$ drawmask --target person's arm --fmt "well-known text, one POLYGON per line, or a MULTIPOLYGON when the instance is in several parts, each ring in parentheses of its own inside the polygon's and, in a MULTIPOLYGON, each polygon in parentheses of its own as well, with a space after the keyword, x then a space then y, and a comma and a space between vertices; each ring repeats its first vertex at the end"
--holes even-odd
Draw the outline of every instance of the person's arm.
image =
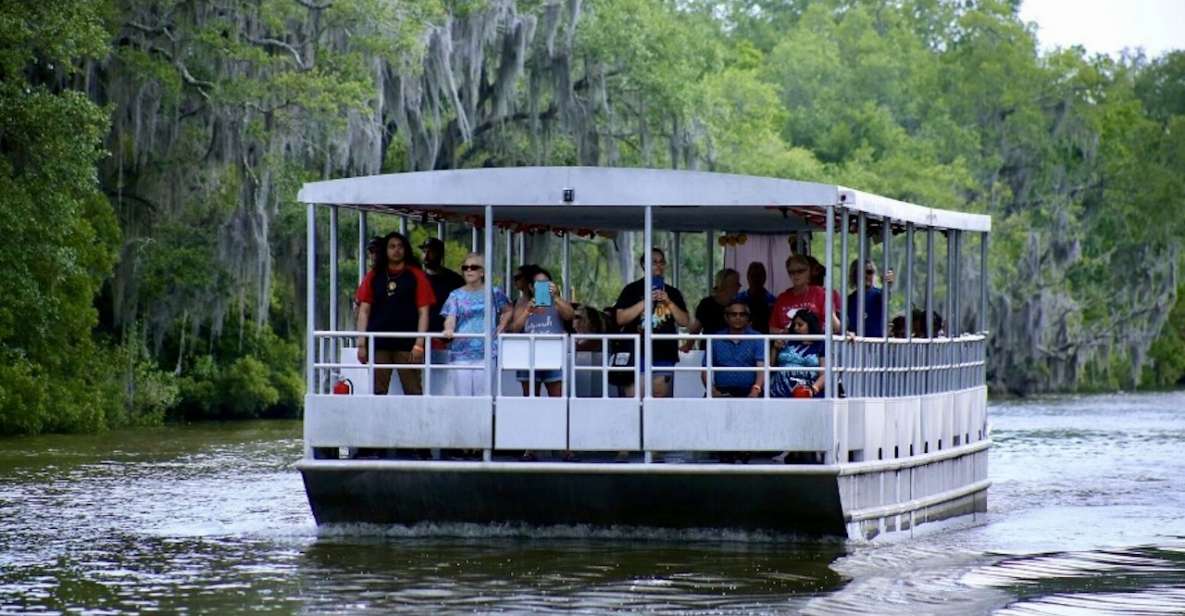
POLYGON ((450 315, 445 318, 442 334, 446 340, 451 340, 455 332, 457 318, 453 315, 450 315))
POLYGON ((506 331, 510 325, 513 310, 510 304, 506 302, 501 309, 496 329, 496 333, 502 333, 506 331))
MULTIPOLYGON (((688 328, 688 334, 698 334, 702 332, 702 324, 697 320, 693 320, 688 328)), ((697 342, 693 339, 687 339, 680 345, 680 351, 685 353, 691 351, 697 342)))
POLYGON ((675 322, 679 326, 687 327, 690 323, 691 319, 685 307, 674 301, 665 292, 661 292, 664 301, 670 309, 675 322))
POLYGON ((823 356, 819 356, 819 364, 820 370, 815 381, 811 386, 813 395, 816 396, 822 392, 825 385, 825 376, 826 358, 823 356))
POLYGON ((553 282, 549 284, 552 297, 557 311, 561 319, 565 321, 572 321, 575 311, 571 304, 567 299, 562 297, 559 293, 556 286, 553 282))
POLYGON ((534 306, 534 300, 525 300, 525 298, 520 298, 514 310, 513 320, 511 322, 509 331, 514 332, 522 332, 530 313, 534 306))
POLYGON ((755 383, 750 390, 749 397, 761 397, 764 389, 764 361, 757 361, 755 367, 759 369, 756 375, 755 383))
MULTIPOLYGON (((426 333, 428 329, 430 313, 430 306, 422 306, 418 308, 418 315, 417 332, 422 333, 426 333)), ((412 362, 418 362, 423 360, 425 348, 425 338, 417 338, 412 349, 412 362)))
POLYGON ((635 304, 627 308, 619 308, 616 312, 616 319, 618 326, 625 326, 640 317, 645 309, 644 301, 640 301, 635 304))
MULTIPOLYGON (((371 304, 367 302, 363 302, 359 304, 357 321, 356 325, 357 330, 362 332, 367 331, 368 322, 371 309, 371 304)), ((359 336, 356 341, 357 345, 357 356, 360 363, 364 364, 368 363, 368 338, 364 336, 359 336)))

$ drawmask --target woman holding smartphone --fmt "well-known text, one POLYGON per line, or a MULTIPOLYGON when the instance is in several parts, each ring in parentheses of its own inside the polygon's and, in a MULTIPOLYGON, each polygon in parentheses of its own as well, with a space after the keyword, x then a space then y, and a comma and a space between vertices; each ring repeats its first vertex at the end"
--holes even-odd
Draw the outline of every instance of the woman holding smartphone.
MULTIPOLYGON (((561 297, 548 271, 540 267, 534 267, 535 274, 532 283, 525 287, 527 301, 519 303, 515 310, 509 331, 533 334, 553 333, 560 334, 567 332, 563 323, 573 320, 574 312, 571 303, 561 297)), ((536 396, 541 395, 540 384, 547 386, 548 397, 559 397, 562 393, 562 370, 536 370, 535 375, 536 396)), ((524 396, 530 394, 529 371, 516 371, 517 380, 522 384, 524 396)))

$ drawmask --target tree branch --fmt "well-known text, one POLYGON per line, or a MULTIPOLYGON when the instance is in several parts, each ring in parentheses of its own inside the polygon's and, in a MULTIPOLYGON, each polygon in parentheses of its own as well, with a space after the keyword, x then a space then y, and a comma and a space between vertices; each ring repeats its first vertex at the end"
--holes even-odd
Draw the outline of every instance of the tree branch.
POLYGON ((254 44, 266 47, 275 47, 289 52, 294 58, 298 68, 304 70, 307 68, 300 53, 296 48, 289 44, 274 38, 257 38, 248 36, 247 40, 254 44))

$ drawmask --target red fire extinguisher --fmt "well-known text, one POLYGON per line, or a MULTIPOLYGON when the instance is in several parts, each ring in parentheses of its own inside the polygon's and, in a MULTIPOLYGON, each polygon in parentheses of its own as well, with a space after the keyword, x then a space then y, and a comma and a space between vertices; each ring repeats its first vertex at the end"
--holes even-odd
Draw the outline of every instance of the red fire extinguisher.
POLYGON ((333 387, 333 393, 337 395, 348 395, 352 394, 353 388, 352 382, 347 378, 343 378, 336 382, 333 387))

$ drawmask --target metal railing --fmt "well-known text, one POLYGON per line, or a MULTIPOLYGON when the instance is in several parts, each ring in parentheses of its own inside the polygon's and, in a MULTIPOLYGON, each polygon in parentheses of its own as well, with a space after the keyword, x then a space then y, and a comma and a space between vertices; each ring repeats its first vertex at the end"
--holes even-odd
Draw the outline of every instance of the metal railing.
POLYGON ((655 340, 673 340, 677 341, 696 340, 705 340, 705 359, 702 366, 675 366, 662 369, 677 372, 699 372, 704 374, 705 390, 705 397, 713 398, 714 374, 722 372, 750 372, 763 374, 762 398, 771 398, 772 376, 780 373, 797 372, 824 373, 826 366, 813 367, 809 366, 774 366, 770 359, 771 355, 776 357, 779 345, 789 342, 822 342, 826 338, 822 335, 801 335, 779 334, 745 335, 711 334, 655 334, 651 337, 655 340), (763 350, 764 360, 761 367, 727 367, 714 365, 714 341, 729 341, 738 339, 744 341, 760 340, 763 350))
POLYGON ((968 335, 952 338, 887 338, 849 337, 835 341, 840 353, 836 368, 844 378, 845 394, 850 397, 893 397, 923 395, 957 390, 983 385, 986 354, 986 339, 984 335, 968 335))
MULTIPOLYGON (((762 375, 762 398, 771 399, 772 379, 782 372, 817 373, 833 372, 837 391, 822 391, 824 397, 901 397, 953 391, 983 385, 986 354, 986 337, 979 333, 952 338, 904 338, 832 337, 832 358, 824 358, 824 367, 774 365, 778 344, 824 341, 823 335, 768 334, 735 336, 726 334, 653 334, 652 341, 706 341, 703 366, 659 366, 657 370, 674 373, 701 372, 707 398, 713 397, 714 374, 729 372, 753 373, 762 375), (714 365, 715 340, 761 340, 764 361, 761 367, 727 367, 714 365)), ((562 397, 589 397, 572 386, 579 373, 599 373, 601 398, 614 397, 610 373, 631 373, 636 383, 643 373, 656 370, 649 358, 641 357, 642 337, 632 334, 501 334, 494 340, 497 378, 490 396, 503 396, 502 371, 515 370, 527 371, 529 382, 536 383, 535 351, 542 341, 555 341, 565 357, 556 367, 562 372, 562 397), (529 357, 525 365, 504 366, 505 354, 498 349, 516 341, 527 341, 529 357), (589 341, 599 342, 600 365, 582 365, 576 360, 578 344, 589 341), (630 362, 616 364, 622 341, 629 341, 630 362)), ((447 371, 482 369, 482 364, 456 364, 433 361, 430 341, 446 339, 442 333, 330 331, 314 332, 316 354, 314 358, 314 393, 329 393, 340 371, 365 369, 371 384, 378 369, 421 371, 423 392, 432 392, 432 379, 446 377, 447 371), (420 339, 428 341, 423 363, 375 363, 375 339, 420 339), (366 338, 369 361, 365 364, 340 362, 340 349, 348 347, 358 338, 366 338)), ((452 339, 487 339, 483 334, 457 334, 452 339)), ((527 396, 537 395, 532 385, 527 396)))
POLYGON ((342 370, 366 370, 369 383, 374 384, 376 371, 382 369, 392 369, 392 380, 398 379, 396 370, 416 370, 421 372, 423 392, 432 392, 433 371, 484 369, 481 364, 470 364, 434 363, 432 357, 432 340, 462 340, 467 339, 486 340, 486 335, 458 333, 449 338, 438 332, 386 332, 330 331, 319 330, 314 332, 316 354, 313 359, 314 389, 311 393, 318 394, 331 393, 333 385, 340 376, 342 370), (419 363, 377 363, 375 353, 376 349, 375 340, 380 339, 426 339, 424 361, 419 363), (340 361, 340 349, 354 347, 353 343, 333 345, 333 341, 352 343, 358 338, 366 338, 368 359, 366 363, 345 363, 340 361))
MULTIPOLYGON (((640 357, 641 337, 633 334, 573 334, 568 336, 569 340, 567 351, 572 379, 577 380, 577 373, 582 372, 599 373, 601 378, 600 396, 581 396, 577 387, 569 390, 569 397, 592 398, 590 397, 610 398, 610 373, 631 373, 635 383, 640 379, 641 365, 636 359, 640 357), (582 341, 599 341, 600 365, 581 365, 577 360, 577 348, 582 341), (614 356, 620 356, 621 351, 613 352, 611 342, 616 340, 629 341, 631 348, 631 360, 622 365, 613 364, 614 356)), ((640 390, 636 387, 632 399, 639 400, 640 390)))

